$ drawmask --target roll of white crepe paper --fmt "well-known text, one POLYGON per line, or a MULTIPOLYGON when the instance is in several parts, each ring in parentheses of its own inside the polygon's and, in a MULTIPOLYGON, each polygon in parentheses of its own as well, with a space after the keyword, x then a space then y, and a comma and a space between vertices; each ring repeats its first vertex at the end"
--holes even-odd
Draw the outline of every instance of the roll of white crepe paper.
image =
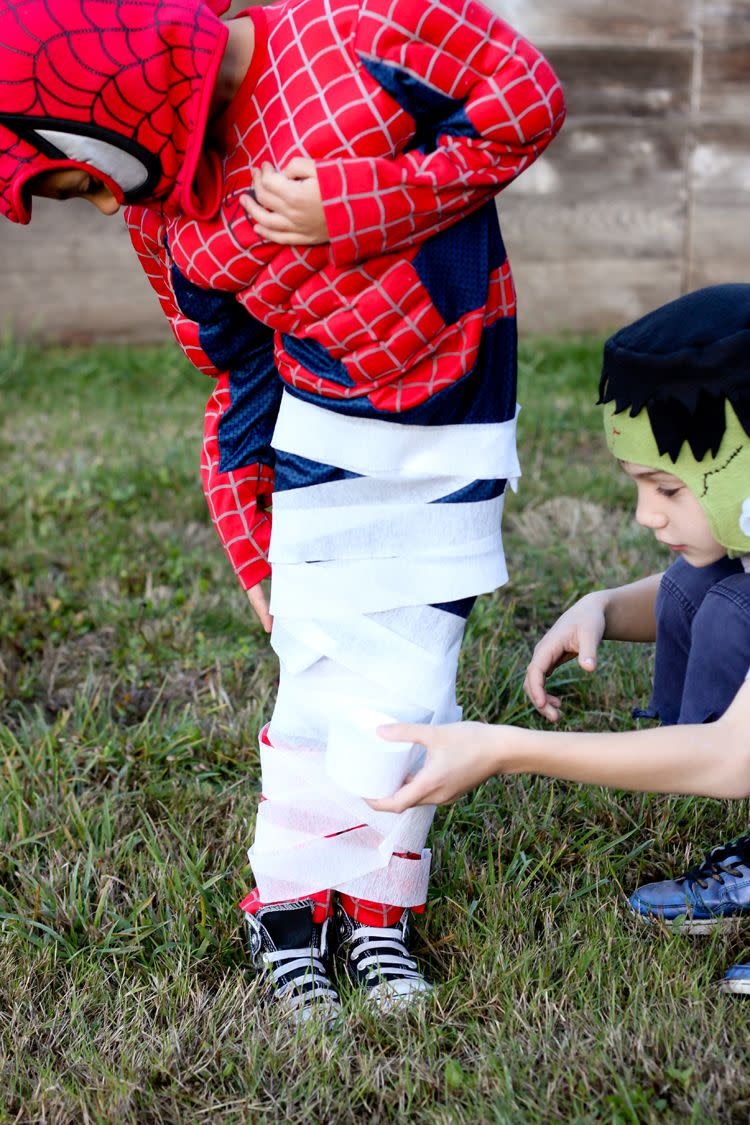
POLYGON ((383 741, 376 732, 378 727, 399 721, 389 715, 366 708, 331 719, 324 765, 328 776, 341 788, 360 797, 376 799, 390 796, 398 790, 419 759, 421 748, 412 743, 383 741))

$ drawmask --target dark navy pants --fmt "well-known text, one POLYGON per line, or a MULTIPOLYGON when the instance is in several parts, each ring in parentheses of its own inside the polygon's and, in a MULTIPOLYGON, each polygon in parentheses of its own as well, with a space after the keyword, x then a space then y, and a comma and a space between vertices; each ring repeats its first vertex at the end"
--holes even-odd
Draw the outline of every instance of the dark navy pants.
POLYGON ((647 710, 634 712, 636 717, 657 718, 664 724, 711 722, 720 717, 732 701, 747 675, 750 664, 750 574, 745 573, 740 562, 725 557, 707 567, 697 569, 680 558, 667 570, 662 580, 656 602, 657 634, 653 694, 647 710))

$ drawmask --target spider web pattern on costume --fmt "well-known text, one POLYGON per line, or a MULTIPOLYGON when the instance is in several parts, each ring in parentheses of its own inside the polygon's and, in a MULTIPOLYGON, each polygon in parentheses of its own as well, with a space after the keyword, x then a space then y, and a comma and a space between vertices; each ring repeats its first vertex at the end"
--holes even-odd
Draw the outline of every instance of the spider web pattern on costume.
MULTIPOLYGON (((446 297, 419 264, 420 249, 471 211, 477 211, 538 156, 563 122, 564 108, 558 80, 539 52, 482 7, 458 0, 332 0, 297 0, 256 13, 267 56, 244 105, 236 105, 224 135, 224 200, 220 214, 209 222, 178 217, 165 224, 170 251, 178 270, 196 286, 233 293, 251 316, 276 330, 276 360, 283 380, 301 394, 356 413, 381 412, 392 417, 410 409, 438 421, 433 399, 475 369, 485 370, 491 408, 512 414, 515 385, 515 294, 509 263, 501 246, 487 252, 482 294, 446 320, 446 297), (237 200, 250 186, 250 168, 267 161, 280 168, 297 155, 314 159, 329 191, 327 215, 334 235, 331 247, 286 247, 259 241, 237 200), (437 153, 408 151, 416 132, 415 118, 375 79, 362 58, 389 64, 394 74, 414 75, 425 88, 459 104, 464 134, 436 134, 437 153), (289 337, 316 346, 321 370, 311 370, 285 342, 289 337)), ((252 529, 243 549, 239 522, 231 535, 234 569, 261 559, 252 529)), ((234 512, 251 511, 257 500, 251 465, 234 496, 234 512)), ((230 392, 221 387, 210 409, 220 414, 231 407, 230 392)))
POLYGON ((170 245, 180 270, 198 285, 234 292, 252 316, 274 327, 281 336, 307 339, 311 331, 332 366, 345 369, 345 378, 337 382, 322 371, 311 372, 280 345, 277 353, 282 378, 304 392, 345 401, 367 396, 378 409, 398 412, 417 405, 466 374, 476 359, 484 324, 515 314, 515 296, 507 259, 491 268, 488 294, 461 318, 445 324, 430 293, 410 265, 423 243, 478 208, 537 157, 562 123, 563 105, 558 80, 538 52, 485 10, 439 0, 367 0, 322 7, 318 0, 304 0, 268 12, 266 65, 243 113, 235 115, 225 167, 225 205, 219 221, 209 224, 178 220, 170 231, 170 245), (249 185, 247 169, 267 161, 280 169, 296 156, 312 156, 332 193, 325 212, 333 233, 331 249, 274 247, 256 240, 236 200, 249 185), (391 74, 405 74, 452 108, 459 107, 475 136, 437 134, 435 152, 406 151, 415 134, 415 121, 373 77, 365 62, 374 58, 388 66, 391 74))
POLYGON ((130 235, 141 265, 158 298, 178 343, 196 368, 217 381, 206 408, 200 468, 204 492, 213 524, 230 562, 244 589, 249 589, 270 574, 268 559, 271 530, 270 508, 274 477, 273 468, 257 462, 227 473, 220 470, 219 426, 230 406, 229 373, 217 369, 201 346, 199 326, 179 310, 172 284, 169 256, 165 244, 166 223, 161 216, 151 209, 130 207, 126 214, 130 235))
POLYGON ((32 140, 18 134, 11 116, 73 133, 77 124, 116 145, 119 138, 135 143, 158 161, 161 174, 151 194, 160 197, 169 191, 179 174, 195 123, 196 102, 223 29, 210 7, 198 0, 37 0, 0 0, 0 205, 10 212, 13 206, 11 191, 14 181, 45 170, 50 158, 39 152, 32 140))

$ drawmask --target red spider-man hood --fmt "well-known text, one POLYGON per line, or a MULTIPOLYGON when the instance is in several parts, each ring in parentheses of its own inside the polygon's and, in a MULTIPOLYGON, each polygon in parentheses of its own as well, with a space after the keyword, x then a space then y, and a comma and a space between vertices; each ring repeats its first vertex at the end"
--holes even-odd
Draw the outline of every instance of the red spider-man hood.
POLYGON ((229 8, 229 0, 0 0, 0 213, 22 224, 30 220, 30 192, 25 188, 31 177, 59 169, 84 168, 106 184, 121 202, 163 201, 165 206, 198 218, 214 213, 219 203, 218 157, 204 150, 204 135, 213 89, 227 40, 227 29, 218 16, 229 8))

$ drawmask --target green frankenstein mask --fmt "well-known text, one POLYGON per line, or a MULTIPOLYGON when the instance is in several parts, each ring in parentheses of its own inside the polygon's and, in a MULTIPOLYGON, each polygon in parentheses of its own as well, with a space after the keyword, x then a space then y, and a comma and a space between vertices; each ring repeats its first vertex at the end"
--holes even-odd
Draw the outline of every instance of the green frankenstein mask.
POLYGON ((714 538, 733 556, 750 553, 750 284, 728 284, 700 289, 659 308, 615 333, 605 345, 598 403, 605 405, 605 432, 609 448, 616 458, 674 474, 685 483, 701 504, 714 538))
POLYGON ((701 461, 696 460, 688 444, 684 443, 675 462, 669 454, 661 455, 658 450, 647 411, 643 409, 634 418, 626 411, 616 414, 616 403, 607 403, 605 407, 605 433, 608 446, 615 458, 673 474, 683 481, 700 502, 714 537, 733 556, 750 553, 750 441, 730 404, 726 403, 726 428, 716 456, 706 453, 701 461))

